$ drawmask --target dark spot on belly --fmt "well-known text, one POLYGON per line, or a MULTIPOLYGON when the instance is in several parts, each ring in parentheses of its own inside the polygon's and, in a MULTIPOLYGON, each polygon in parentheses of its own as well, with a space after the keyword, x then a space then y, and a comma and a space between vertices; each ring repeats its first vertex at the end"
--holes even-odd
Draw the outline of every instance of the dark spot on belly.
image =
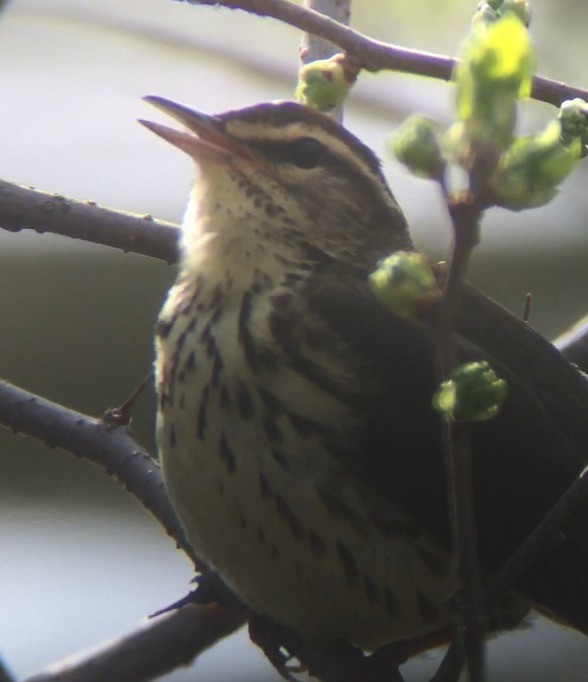
POLYGON ((217 348, 215 340, 211 334, 208 339, 205 351, 208 358, 212 358, 218 353, 217 348))
POLYGON ((222 433, 219 446, 221 458, 224 463, 229 474, 233 474, 236 469, 236 458, 234 453, 229 444, 225 434, 222 433))
POLYGON ((173 448, 175 448, 176 444, 176 435, 175 424, 171 423, 169 427, 168 437, 169 445, 173 448))
POLYGON ((217 388, 219 384, 220 380, 221 373, 224 367, 224 363, 223 362, 220 354, 217 349, 214 359, 213 363, 213 367, 211 377, 211 384, 213 388, 217 388))
POLYGON ((185 363, 183 368, 184 372, 189 373, 193 371, 195 367, 196 363, 195 355, 194 351, 191 351, 186 359, 185 363))
POLYGON ((271 448, 270 452, 274 460, 280 467, 286 471, 290 471, 290 464, 285 454, 280 450, 276 448, 271 448))
POLYGON ((267 437, 271 442, 276 443, 281 443, 283 439, 282 433, 277 424, 277 420, 271 416, 266 413, 262 418, 262 425, 267 437))
POLYGON ((168 320, 164 320, 160 319, 156 322, 155 333, 158 338, 163 340, 167 339, 172 330, 177 317, 175 316, 168 320))
POLYGON ((159 394, 159 411, 163 411, 168 401, 168 396, 166 392, 162 391, 159 394))
POLYGON ((340 561, 347 581, 349 585, 353 586, 358 585, 359 575, 356 563, 352 553, 344 543, 339 539, 337 542, 337 549, 340 561))
POLYGON ((267 411, 272 417, 282 412, 284 408, 279 399, 275 397, 272 393, 263 388, 258 388, 258 394, 262 400, 263 404, 267 411))
POLYGON ((201 399, 197 419, 197 433, 198 439, 202 440, 204 437, 205 428, 206 429, 208 424, 207 419, 207 399, 201 399))
POLYGON ((334 518, 345 521, 359 533, 364 533, 366 525, 364 519, 357 514, 349 505, 322 488, 317 488, 320 499, 328 513, 334 518))
POLYGON ((263 499, 268 499, 273 497, 273 492, 266 477, 261 473, 259 475, 259 484, 261 495, 263 499))
POLYGON ((280 495, 276 495, 275 498, 278 513, 280 517, 288 526, 292 537, 296 540, 301 540, 304 536, 304 529, 298 518, 280 495))
POLYGON ((236 400, 239 411, 243 419, 249 420, 255 416, 255 406, 249 390, 243 381, 239 380, 236 387, 236 400))

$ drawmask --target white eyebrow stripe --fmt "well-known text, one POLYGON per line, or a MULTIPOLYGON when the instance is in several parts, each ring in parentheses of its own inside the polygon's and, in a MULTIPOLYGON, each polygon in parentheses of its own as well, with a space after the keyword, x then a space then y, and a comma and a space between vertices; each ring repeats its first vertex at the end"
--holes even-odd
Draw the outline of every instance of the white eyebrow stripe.
POLYGON ((309 137, 315 139, 323 144, 335 154, 357 169, 360 174, 371 178, 384 202, 391 206, 398 206, 390 191, 381 172, 377 173, 361 156, 354 152, 346 142, 319 126, 309 125, 303 121, 292 121, 280 126, 264 125, 254 122, 239 120, 235 118, 225 120, 225 129, 228 134, 246 143, 249 140, 262 142, 266 141, 285 142, 303 137, 309 137))

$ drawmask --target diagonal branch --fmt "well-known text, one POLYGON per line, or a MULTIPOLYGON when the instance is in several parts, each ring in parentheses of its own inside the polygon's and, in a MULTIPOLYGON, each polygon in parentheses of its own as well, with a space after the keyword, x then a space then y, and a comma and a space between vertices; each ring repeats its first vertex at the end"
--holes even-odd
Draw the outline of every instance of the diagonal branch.
MULTIPOLYGON (((255 15, 274 18, 304 31, 318 36, 335 44, 358 59, 364 69, 371 71, 390 70, 446 80, 451 80, 455 60, 449 57, 400 47, 373 39, 317 12, 285 0, 183 0, 191 4, 222 6, 231 9, 240 9, 255 15)), ((532 98, 557 106, 566 100, 578 97, 588 101, 588 91, 567 85, 551 79, 535 76, 533 83, 532 98)))
POLYGON ((191 605, 147 623, 131 634, 102 644, 92 650, 53 665, 45 671, 27 678, 24 682, 106 682, 112 680, 123 680, 127 682, 147 682, 189 663, 202 652, 243 625, 244 619, 241 614, 227 610, 215 603, 207 606, 191 605))
POLYGON ((102 421, 64 407, 3 381, 0 381, 0 424, 15 432, 32 437, 43 442, 50 448, 58 447, 78 457, 91 461, 113 476, 149 511, 183 551, 197 563, 165 491, 159 466, 150 455, 133 440, 126 427, 115 427, 102 421))
POLYGON ((105 245, 131 252, 161 259, 171 263, 177 260, 178 230, 172 223, 155 219, 149 215, 140 216, 128 212, 102 207, 91 201, 81 201, 0 180, 0 228, 14 232, 24 229, 31 229, 40 233, 46 232, 105 245))

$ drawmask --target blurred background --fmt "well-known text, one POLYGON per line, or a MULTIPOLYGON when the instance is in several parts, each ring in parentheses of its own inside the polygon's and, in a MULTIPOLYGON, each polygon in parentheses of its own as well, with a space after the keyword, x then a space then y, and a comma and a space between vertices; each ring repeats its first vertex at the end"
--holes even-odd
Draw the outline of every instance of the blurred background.
MULTIPOLYGON (((180 220, 192 173, 189 160, 136 124, 136 118, 158 116, 140 101, 146 93, 158 94, 212 112, 294 95, 299 31, 239 12, 161 0, 11 0, 0 16, 0 178, 173 221, 180 220)), ((110 479, 84 461, 0 431, 0 654, 20 677, 52 662, 133 628, 142 618, 185 594, 192 576, 189 563, 142 509, 110 479)), ((148 372, 152 357, 152 327, 164 294, 174 277, 174 269, 156 261, 47 235, 0 233, 0 377, 93 416, 122 401, 148 372)), ((588 197, 585 166, 566 182, 558 198, 547 208, 515 214, 493 209, 484 220, 482 243, 470 271, 470 280, 517 313, 522 313, 525 291, 533 292, 532 325, 550 337, 586 313, 588 239, 585 234, 588 197)), ((477 3, 452 0, 354 0, 352 26, 379 39, 426 51, 454 54, 477 3)), ((396 74, 362 75, 346 109, 346 125, 384 157, 386 136, 404 116, 419 110, 447 123, 451 116, 452 88, 446 84, 396 74)), ((588 640, 537 618, 531 626, 493 641, 489 652, 493 680, 586 680, 588 640)), ((535 0, 533 32, 541 74, 585 87, 585 33, 588 5, 580 0, 535 0)), ((434 185, 408 176, 396 163, 384 158, 386 174, 412 225, 417 243, 431 254, 443 255, 449 227, 434 185)), ((170 682, 279 679, 241 633, 202 656, 194 666, 164 678, 170 682)), ((133 424, 138 439, 152 450, 152 396, 142 397, 133 424)), ((525 103, 520 127, 535 130, 555 113, 546 104, 525 103)), ((433 671, 436 658, 432 653, 405 666, 406 680, 422 680, 433 671)))

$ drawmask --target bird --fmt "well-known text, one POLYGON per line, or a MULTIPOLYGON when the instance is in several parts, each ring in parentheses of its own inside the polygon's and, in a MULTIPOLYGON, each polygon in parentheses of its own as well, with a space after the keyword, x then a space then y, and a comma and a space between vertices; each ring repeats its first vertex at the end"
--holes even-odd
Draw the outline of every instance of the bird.
MULTIPOLYGON (((198 169, 184 217, 178 275, 165 300, 156 327, 157 442, 167 491, 193 549, 250 610, 316 641, 348 643, 367 651, 452 628, 456 617, 450 598, 456 587, 456 564, 446 489, 440 416, 431 405, 438 382, 433 339, 425 323, 388 311, 369 288, 368 277, 381 259, 398 250, 414 250, 407 221, 386 181, 378 157, 353 134, 328 115, 291 101, 264 103, 211 116, 156 95, 145 100, 181 125, 181 130, 148 120, 140 123, 193 159, 198 169)), ((485 359, 508 384, 508 396, 498 417, 471 426, 473 486, 482 579, 487 582, 496 573, 585 468, 588 455, 588 385, 583 374, 529 326, 474 289, 465 287, 453 339, 459 361, 485 359)), ((516 623, 531 607, 588 635, 588 509, 583 509, 563 525, 558 541, 545 548, 513 585, 516 623)))

